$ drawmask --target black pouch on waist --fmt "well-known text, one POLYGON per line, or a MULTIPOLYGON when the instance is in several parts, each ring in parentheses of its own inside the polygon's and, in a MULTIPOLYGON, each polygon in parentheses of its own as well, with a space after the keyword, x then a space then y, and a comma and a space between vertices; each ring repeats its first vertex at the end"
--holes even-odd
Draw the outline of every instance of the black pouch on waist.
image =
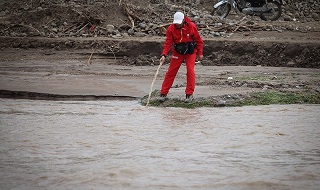
POLYGON ((188 52, 189 54, 193 54, 194 53, 195 45, 196 47, 196 42, 191 42, 189 43, 188 44, 188 52))
POLYGON ((174 47, 176 51, 180 54, 184 54, 182 55, 188 54, 188 51, 189 47, 188 43, 181 43, 179 44, 175 44, 174 47))
POLYGON ((190 42, 188 43, 184 43, 176 44, 174 45, 175 49, 179 54, 184 54, 182 55, 189 54, 193 54, 194 52, 195 46, 195 42, 190 42))

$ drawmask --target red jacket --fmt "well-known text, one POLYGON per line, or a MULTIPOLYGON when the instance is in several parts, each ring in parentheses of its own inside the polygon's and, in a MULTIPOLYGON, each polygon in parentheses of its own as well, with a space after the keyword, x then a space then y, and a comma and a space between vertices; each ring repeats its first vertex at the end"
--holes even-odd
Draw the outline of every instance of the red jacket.
POLYGON ((196 42, 196 46, 195 51, 198 55, 203 55, 203 41, 201 37, 198 32, 197 27, 186 15, 185 18, 185 22, 184 26, 180 29, 175 28, 175 24, 171 24, 167 29, 166 34, 166 38, 163 49, 162 54, 163 55, 167 55, 168 53, 171 49, 174 44, 185 43, 194 41, 196 42))

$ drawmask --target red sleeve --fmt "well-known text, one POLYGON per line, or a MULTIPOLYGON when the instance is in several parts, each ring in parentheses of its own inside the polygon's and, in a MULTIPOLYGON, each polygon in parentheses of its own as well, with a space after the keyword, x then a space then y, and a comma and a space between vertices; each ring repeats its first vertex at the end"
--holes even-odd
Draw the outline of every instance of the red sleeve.
POLYGON ((169 52, 171 48, 174 43, 174 41, 172 33, 172 26, 174 25, 170 25, 167 29, 166 34, 166 38, 163 48, 162 55, 167 55, 169 52))

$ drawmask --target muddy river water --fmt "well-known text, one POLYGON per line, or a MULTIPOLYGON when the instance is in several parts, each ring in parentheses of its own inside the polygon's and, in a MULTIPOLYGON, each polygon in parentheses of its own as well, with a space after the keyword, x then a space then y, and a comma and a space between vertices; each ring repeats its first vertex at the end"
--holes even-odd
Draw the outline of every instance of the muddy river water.
POLYGON ((320 189, 320 105, 279 105, 226 108, 199 108, 195 109, 143 107, 136 101, 45 101, 0 99, 0 189, 229 189, 320 189))

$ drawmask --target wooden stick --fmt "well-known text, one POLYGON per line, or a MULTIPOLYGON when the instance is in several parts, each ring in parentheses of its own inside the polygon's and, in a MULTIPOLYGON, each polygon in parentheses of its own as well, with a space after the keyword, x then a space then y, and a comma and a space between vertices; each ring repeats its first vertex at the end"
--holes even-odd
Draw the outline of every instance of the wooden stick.
POLYGON ((157 76, 159 72, 160 68, 164 62, 164 61, 161 62, 160 60, 160 63, 156 72, 153 80, 151 85, 149 95, 147 101, 146 106, 147 108, 150 100, 150 99, 153 87, 157 76))
POLYGON ((88 60, 88 65, 92 64, 91 63, 91 59, 94 52, 94 49, 92 49, 92 52, 88 60))
POLYGON ((136 20, 141 21, 141 19, 130 11, 127 4, 125 4, 124 7, 125 10, 127 15, 131 16, 132 18, 136 20))
POLYGON ((116 60, 116 56, 114 52, 110 46, 108 46, 110 50, 113 54, 115 60, 116 60))
POLYGON ((140 20, 138 21, 142 20, 137 16, 130 12, 128 7, 127 4, 124 4, 123 7, 124 10, 128 17, 128 18, 130 21, 132 25, 132 29, 133 29, 135 25, 134 24, 134 18, 136 20, 140 20))
POLYGON ((86 27, 89 23, 88 23, 84 25, 81 29, 76 32, 76 34, 77 34, 86 27))
POLYGON ((75 26, 79 24, 80 23, 76 23, 70 26, 64 30, 62 31, 65 32, 66 32, 75 26))
POLYGON ((134 29, 135 25, 134 26, 134 21, 130 15, 128 15, 129 20, 130 20, 132 25, 132 29, 134 29))

